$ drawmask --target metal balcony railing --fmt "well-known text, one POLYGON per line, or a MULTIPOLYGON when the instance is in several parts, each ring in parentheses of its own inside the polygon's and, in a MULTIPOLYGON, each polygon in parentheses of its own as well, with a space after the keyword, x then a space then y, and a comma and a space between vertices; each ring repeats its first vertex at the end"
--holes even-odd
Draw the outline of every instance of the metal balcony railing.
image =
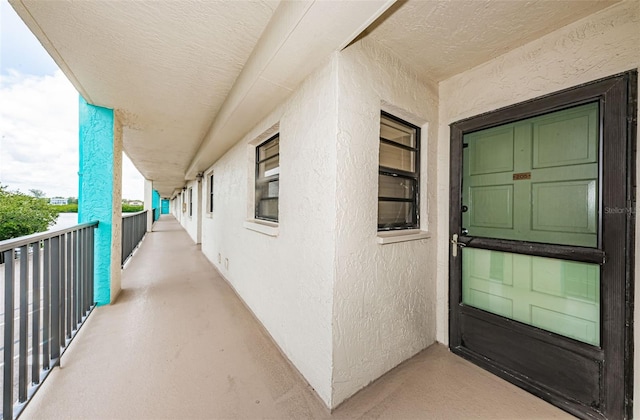
POLYGON ((60 357, 92 310, 95 305, 93 297, 94 279, 94 231, 99 222, 92 222, 61 230, 26 236, 0 242, 0 254, 5 262, 0 265, 0 276, 4 284, 2 323, 0 331, 4 338, 2 351, 3 355, 1 368, 3 404, 2 405, 2 419, 12 419, 18 416, 26 404, 55 366, 59 364, 60 357))
POLYGON ((143 211, 135 213, 123 215, 122 220, 122 250, 121 263, 124 267, 125 262, 132 254, 146 233, 147 227, 147 211, 143 211))

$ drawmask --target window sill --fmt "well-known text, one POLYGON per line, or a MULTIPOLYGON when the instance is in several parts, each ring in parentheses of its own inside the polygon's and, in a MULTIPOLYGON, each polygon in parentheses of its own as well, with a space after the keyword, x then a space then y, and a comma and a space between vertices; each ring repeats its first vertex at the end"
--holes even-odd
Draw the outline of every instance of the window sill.
POLYGON ((248 220, 244 222, 244 227, 247 229, 264 234, 270 236, 274 237, 278 236, 279 232, 279 227, 278 223, 269 222, 260 220, 252 219, 253 220, 248 220))
POLYGON ((378 232, 377 239, 377 243, 382 244, 386 244, 402 242, 418 240, 427 239, 431 237, 431 233, 417 229, 412 229, 410 230, 400 230, 394 231, 378 232))

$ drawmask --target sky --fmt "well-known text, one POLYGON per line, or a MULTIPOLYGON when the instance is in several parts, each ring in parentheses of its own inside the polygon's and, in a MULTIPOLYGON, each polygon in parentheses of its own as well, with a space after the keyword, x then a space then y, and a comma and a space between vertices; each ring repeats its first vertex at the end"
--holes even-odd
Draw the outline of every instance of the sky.
MULTIPOLYGON (((18 16, 6 0, 0 0, 0 183, 12 191, 17 190, 26 193, 31 189, 42 190, 47 196, 78 197, 78 93, 35 37, 18 16)), ((144 180, 125 154, 123 161, 123 198, 143 200, 144 196, 144 180)))

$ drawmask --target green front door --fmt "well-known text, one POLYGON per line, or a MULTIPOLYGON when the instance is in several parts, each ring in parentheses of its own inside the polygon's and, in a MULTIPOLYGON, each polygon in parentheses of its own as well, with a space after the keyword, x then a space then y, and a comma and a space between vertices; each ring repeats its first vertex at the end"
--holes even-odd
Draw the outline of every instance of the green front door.
POLYGON ((631 416, 633 372, 629 356, 632 352, 632 299, 635 209, 634 180, 635 144, 633 139, 637 74, 630 72, 451 124, 450 220, 449 297, 449 344, 452 351, 575 415, 585 418, 626 418, 631 416))

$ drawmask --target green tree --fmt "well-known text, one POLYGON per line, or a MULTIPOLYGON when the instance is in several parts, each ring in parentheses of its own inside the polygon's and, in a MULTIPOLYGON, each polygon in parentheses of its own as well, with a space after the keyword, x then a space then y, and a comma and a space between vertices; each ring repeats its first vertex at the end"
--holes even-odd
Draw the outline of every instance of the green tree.
POLYGON ((6 186, 0 185, 0 241, 44 231, 46 231, 57 219, 58 213, 53 207, 48 204, 46 199, 30 196, 17 191, 14 192, 8 191, 6 186))
POLYGON ((33 197, 38 198, 45 198, 46 194, 41 190, 35 189, 30 189, 29 191, 33 197))

